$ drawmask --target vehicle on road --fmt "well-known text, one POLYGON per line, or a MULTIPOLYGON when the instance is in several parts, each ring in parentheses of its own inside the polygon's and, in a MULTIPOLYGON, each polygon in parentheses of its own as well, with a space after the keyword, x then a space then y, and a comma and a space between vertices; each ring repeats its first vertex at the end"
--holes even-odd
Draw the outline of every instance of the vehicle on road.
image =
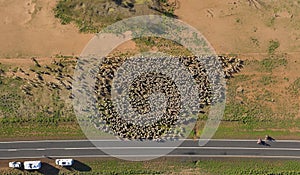
POLYGON ((262 139, 259 138, 257 141, 257 144, 262 144, 263 140, 262 142, 262 139))
POLYGON ((266 142, 266 141, 259 138, 257 141, 257 144, 259 145, 268 146, 272 146, 266 142))
POLYGON ((41 169, 42 165, 41 161, 25 161, 24 164, 24 169, 27 170, 36 170, 41 169))
POLYGON ((272 137, 268 135, 266 135, 265 138, 266 141, 275 142, 276 140, 272 137))
POLYGON ((21 162, 17 162, 15 161, 13 162, 9 162, 9 167, 12 168, 21 168, 22 167, 22 163, 21 162))
POLYGON ((68 166, 72 166, 74 162, 74 160, 72 159, 56 159, 55 161, 56 165, 63 166, 64 167, 68 166))

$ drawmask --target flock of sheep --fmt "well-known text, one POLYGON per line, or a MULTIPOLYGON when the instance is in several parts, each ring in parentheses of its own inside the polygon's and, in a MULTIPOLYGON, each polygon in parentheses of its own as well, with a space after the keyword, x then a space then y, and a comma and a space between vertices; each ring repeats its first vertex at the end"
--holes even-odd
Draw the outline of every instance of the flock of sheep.
MULTIPOLYGON (((95 93, 98 99, 98 108, 100 112, 99 124, 95 120, 97 128, 114 133, 115 135, 125 139, 150 139, 148 140, 173 139, 183 137, 187 129, 184 127, 196 119, 188 116, 181 116, 181 109, 184 108, 181 101, 189 101, 189 99, 184 99, 181 95, 175 83, 168 77, 162 73, 156 72, 148 72, 148 70, 136 77, 129 86, 127 94, 130 107, 134 112, 129 112, 129 105, 123 109, 123 114, 118 111, 113 99, 116 93, 120 95, 125 88, 120 88, 113 92, 113 84, 120 66, 131 58, 112 57, 114 58, 104 58, 98 73, 95 93), (159 93, 164 94, 166 101, 163 112, 156 116, 159 112, 153 116, 144 114, 151 113, 151 107, 149 97, 154 93, 159 93), (138 114, 143 117, 137 117, 138 114)), ((243 61, 234 57, 217 56, 217 59, 208 57, 209 60, 214 60, 220 63, 221 69, 212 69, 211 77, 209 77, 207 69, 216 65, 209 65, 205 67, 200 57, 177 57, 180 61, 189 71, 196 82, 198 90, 197 94, 200 100, 198 104, 201 110, 207 105, 222 101, 225 97, 225 93, 219 75, 223 75, 225 79, 231 78, 234 74, 239 72, 243 66, 243 61), (215 81, 212 88, 210 78, 215 81)), ((207 61, 208 64, 216 64, 213 62, 207 61)), ((129 80, 125 75, 124 81, 129 80)), ((180 76, 178 73, 174 76, 180 76)), ((143 66, 138 64, 136 66, 143 66)), ((199 113, 193 113, 196 115, 199 113)))
MULTIPOLYGON (((128 106, 123 107, 123 113, 116 109, 114 102, 114 94, 121 94, 125 87, 118 88, 114 91, 113 83, 116 79, 119 70, 125 62, 131 59, 123 57, 109 57, 103 58, 98 71, 92 73, 96 75, 96 84, 93 88, 95 93, 90 96, 95 96, 97 100, 97 109, 100 114, 97 119, 92 121, 97 128, 112 133, 121 138, 128 139, 174 139, 183 137, 187 129, 184 127, 198 119, 187 115, 187 111, 182 111, 185 107, 182 101, 191 101, 190 96, 184 97, 179 90, 180 89, 176 83, 172 81, 172 77, 160 72, 150 72, 148 70, 131 80, 124 76, 122 81, 131 81, 129 85, 127 94, 128 98, 128 106), (165 97, 159 102, 154 100, 156 104, 152 104, 150 99, 154 93, 163 94, 155 97, 156 98, 165 97)), ((225 90, 221 81, 220 74, 226 79, 232 78, 234 74, 239 72, 243 66, 243 61, 234 57, 219 56, 215 57, 206 57, 205 62, 201 61, 201 57, 191 56, 187 57, 176 57, 179 62, 186 67, 196 84, 197 90, 197 99, 198 111, 192 113, 195 117, 205 106, 222 101, 225 97, 225 90), (222 68, 217 70, 218 65, 222 68)), ((35 78, 24 78, 29 83, 21 88, 24 93, 31 96, 33 95, 31 91, 34 88, 48 87, 50 89, 65 90, 69 91, 69 98, 73 99, 72 88, 73 77, 64 70, 67 65, 54 61, 51 67, 45 65, 43 71, 37 71, 30 69, 31 73, 35 73, 35 78), (52 76, 52 79, 48 77, 46 81, 44 76, 52 76)), ((24 76, 28 77, 29 73, 19 68, 19 70, 24 76)), ((41 66, 34 57, 32 60, 38 68, 41 66)), ((179 71, 173 76, 178 77, 182 76, 179 71)), ((82 64, 90 64, 87 60, 79 63, 82 64)), ((184 88, 188 89, 190 84, 186 84, 184 88)), ((135 65, 141 69, 142 65, 135 65)), ((87 74, 91 74, 90 70, 87 70, 87 74)), ((84 89, 79 90, 84 92, 84 89)))
MULTIPOLYGON (((36 69, 30 68, 29 71, 25 71, 21 68, 18 69, 22 76, 17 78, 21 78, 22 77, 23 80, 27 81, 27 84, 24 84, 21 88, 22 92, 27 95, 29 96, 33 96, 33 94, 32 90, 35 89, 47 87, 50 90, 62 90, 64 89, 68 91, 72 90, 72 86, 73 76, 67 73, 66 74, 66 69, 69 69, 68 65, 64 64, 60 61, 53 61, 50 66, 47 65, 41 66, 35 58, 32 58, 32 60, 35 64, 36 69)), ((69 98, 73 98, 71 92, 70 93, 69 98)))

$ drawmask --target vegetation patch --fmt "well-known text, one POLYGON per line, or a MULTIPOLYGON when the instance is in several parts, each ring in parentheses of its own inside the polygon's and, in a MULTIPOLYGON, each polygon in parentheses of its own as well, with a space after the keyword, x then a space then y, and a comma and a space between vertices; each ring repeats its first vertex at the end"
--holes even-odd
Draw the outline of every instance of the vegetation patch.
POLYGON ((253 37, 250 37, 251 42, 257 47, 261 46, 260 45, 260 43, 258 39, 253 37))
POLYGON ((298 78, 288 87, 290 88, 288 88, 291 93, 295 95, 298 95, 300 90, 300 78, 298 78))
POLYGON ((266 107, 261 107, 263 106, 253 104, 249 105, 237 103, 230 103, 226 105, 226 106, 224 114, 223 121, 232 121, 230 122, 238 121, 244 123, 242 124, 254 125, 258 122, 268 121, 273 114, 273 112, 270 108, 266 107))
POLYGON ((265 75, 261 77, 260 82, 260 83, 264 85, 264 86, 276 83, 277 81, 276 82, 275 77, 269 75, 265 75))
POLYGON ((270 54, 272 54, 276 51, 277 47, 278 49, 280 45, 279 41, 275 40, 271 40, 270 42, 269 40, 269 44, 268 53, 270 54))
POLYGON ((289 63, 288 62, 285 55, 273 55, 269 57, 264 59, 261 61, 260 62, 260 71, 268 72, 272 72, 273 70, 274 69, 281 66, 285 66, 289 63))
POLYGON ((127 18, 135 16, 155 14, 164 14, 170 16, 175 17, 174 11, 178 6, 178 1, 170 2, 167 0, 141 0, 137 1, 131 0, 60 0, 57 4, 54 10, 55 17, 60 19, 62 25, 68 24, 72 22, 78 27, 80 32, 93 33, 97 33, 104 27, 121 20, 127 18))
POLYGON ((163 38, 153 37, 141 37, 143 38, 138 38, 134 39, 135 42, 141 53, 142 52, 148 52, 152 50, 156 50, 159 52, 161 52, 168 55, 172 55, 177 56, 177 55, 188 56, 192 56, 193 54, 189 50, 178 43, 177 43, 174 41, 168 40, 163 38))
POLYGON ((299 162, 297 161, 286 161, 288 160, 283 161, 261 160, 243 160, 239 159, 237 160, 208 160, 198 161, 196 164, 200 169, 204 169, 207 173, 218 174, 252 174, 288 174, 292 175, 294 174, 298 174, 300 173, 299 162))
POLYGON ((42 65, 33 57, 33 62, 29 69, 26 69, 10 65, 0 65, 2 70, 4 70, 0 77, 1 82, 0 85, 0 136, 2 139, 13 138, 29 138, 49 136, 49 138, 57 136, 57 132, 63 137, 74 137, 83 138, 84 136, 78 124, 69 98, 70 96, 71 84, 70 86, 74 65, 73 58, 63 57, 58 62, 54 61, 52 64, 46 65, 42 65))

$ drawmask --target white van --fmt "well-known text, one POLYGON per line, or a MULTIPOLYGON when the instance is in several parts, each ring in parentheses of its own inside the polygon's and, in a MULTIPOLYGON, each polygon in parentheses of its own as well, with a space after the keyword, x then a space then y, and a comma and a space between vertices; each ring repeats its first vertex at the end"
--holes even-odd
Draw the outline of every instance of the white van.
POLYGON ((24 164, 24 169, 27 170, 37 170, 41 168, 42 166, 42 165, 41 161, 25 161, 24 164))
POLYGON ((68 166, 72 166, 74 161, 73 159, 56 159, 55 161, 56 165, 63 166, 63 167, 68 166))

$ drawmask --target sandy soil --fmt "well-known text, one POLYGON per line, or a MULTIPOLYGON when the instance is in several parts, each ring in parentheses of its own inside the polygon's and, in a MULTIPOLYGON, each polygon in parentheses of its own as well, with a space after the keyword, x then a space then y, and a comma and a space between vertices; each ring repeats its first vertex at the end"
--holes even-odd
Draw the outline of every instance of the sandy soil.
POLYGON ((93 35, 89 34, 79 34, 78 30, 75 26, 69 25, 62 26, 54 16, 53 11, 56 2, 52 0, 38 0, 34 1, 30 0, 0 0, 0 49, 0 57, 4 58, 9 57, 23 57, 38 56, 49 57, 56 54, 69 55, 73 54, 78 55, 93 35))
MULTIPOLYGON (((300 18, 299 13, 300 5, 295 1, 286 2, 282 0, 274 2, 270 0, 265 1, 266 6, 259 6, 260 10, 249 4, 247 0, 226 0, 222 1, 214 0, 207 1, 191 0, 180 0, 180 8, 175 11, 181 20, 197 28, 211 43, 218 53, 235 53, 239 54, 252 53, 263 53, 267 52, 270 40, 278 40, 280 44, 279 50, 283 52, 300 52, 300 24, 297 22, 300 18)), ((77 28, 72 25, 61 25, 58 20, 54 18, 53 9, 56 2, 51 0, 21 0, 17 1, 9 0, 0 0, 0 57, 4 58, 7 57, 23 57, 34 56, 49 57, 55 54, 71 55, 73 54, 78 55, 87 43, 93 36, 92 34, 79 34, 77 28)))
POLYGON ((180 8, 175 12, 181 20, 197 28, 208 40, 216 50, 219 53, 262 53, 267 51, 270 40, 277 40, 280 42, 280 46, 279 50, 283 52, 300 52, 300 33, 299 29, 300 25, 297 21, 300 19, 299 12, 299 4, 295 1, 290 1, 288 2, 283 0, 273 1, 269 0, 265 1, 265 7, 262 6, 258 9, 249 4, 247 0, 211 0, 207 1, 191 0, 180 0, 180 8), (256 39, 258 40, 258 46, 252 41, 256 39), (272 25, 272 19, 274 20, 272 25))

